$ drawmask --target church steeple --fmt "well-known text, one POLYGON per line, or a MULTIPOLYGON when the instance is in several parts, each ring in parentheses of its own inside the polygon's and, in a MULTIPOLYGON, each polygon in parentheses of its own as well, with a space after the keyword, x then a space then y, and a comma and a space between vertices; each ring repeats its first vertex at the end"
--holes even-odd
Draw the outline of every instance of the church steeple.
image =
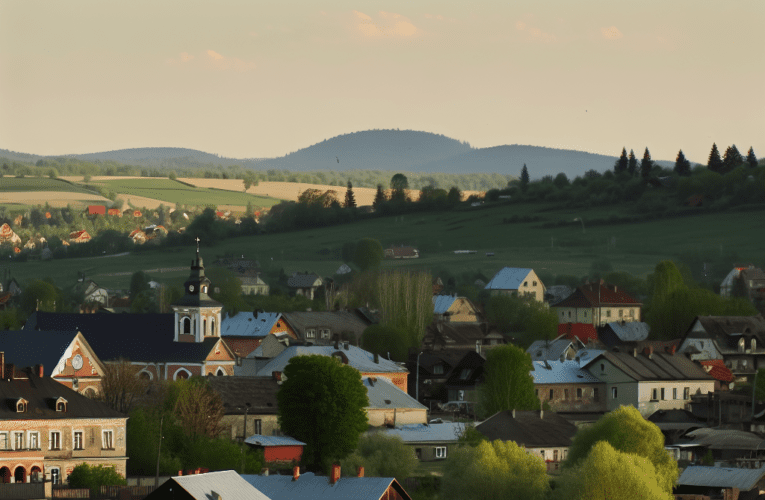
POLYGON ((199 238, 196 238, 196 259, 191 261, 190 274, 184 285, 184 296, 172 304, 176 319, 176 328, 175 341, 202 342, 205 337, 220 337, 220 329, 222 304, 209 297, 208 293, 211 281, 205 276, 203 260, 199 251, 199 238))

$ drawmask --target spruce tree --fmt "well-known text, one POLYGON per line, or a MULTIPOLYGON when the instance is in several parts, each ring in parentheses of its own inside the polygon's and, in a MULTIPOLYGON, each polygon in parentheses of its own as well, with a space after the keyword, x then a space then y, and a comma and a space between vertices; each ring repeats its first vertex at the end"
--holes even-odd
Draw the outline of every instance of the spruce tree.
POLYGON ((739 166, 743 165, 744 159, 735 145, 730 146, 727 148, 723 158, 723 172, 725 173, 729 172, 733 170, 739 166))
POLYGON ((753 148, 751 145, 746 158, 746 161, 749 166, 749 167, 753 168, 757 167, 758 163, 758 161, 754 153, 753 148))
POLYGON ((722 160, 718 148, 714 142, 709 156, 708 163, 708 169, 714 172, 722 173, 722 160))
POLYGON ((624 173, 627 172, 629 160, 627 155, 626 148, 623 148, 621 155, 616 162, 614 168, 616 174, 624 173))
POLYGON ((629 154, 628 161, 628 172, 631 176, 635 177, 637 170, 637 164, 638 166, 637 160, 634 154, 633 150, 631 150, 629 154))
POLYGON ((521 185, 521 189, 524 193, 527 190, 528 186, 530 180, 528 170, 526 164, 524 164, 521 171, 521 177, 520 181, 521 185))
POLYGON ((653 164, 648 148, 646 147, 643 157, 640 164, 640 170, 642 178, 649 178, 653 164))
POLYGON ((683 176, 690 176, 691 172, 691 164, 685 157, 682 151, 683 150, 679 150, 676 160, 674 170, 678 175, 683 176))
POLYGON ((377 190, 374 201, 373 200, 373 205, 375 209, 379 209, 382 204, 386 201, 387 201, 387 198, 384 192, 381 184, 378 184, 377 189, 377 190))
POLYGON ((345 197, 344 208, 355 208, 356 206, 355 196, 352 189, 352 184, 350 179, 347 184, 347 189, 345 197))

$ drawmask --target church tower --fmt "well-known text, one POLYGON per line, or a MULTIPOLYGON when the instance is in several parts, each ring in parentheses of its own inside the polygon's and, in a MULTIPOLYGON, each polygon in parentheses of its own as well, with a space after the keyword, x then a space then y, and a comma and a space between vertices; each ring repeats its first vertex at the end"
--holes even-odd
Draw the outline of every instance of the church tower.
POLYGON ((175 334, 174 341, 179 342, 202 342, 209 337, 220 338, 221 316, 222 304, 212 299, 208 295, 210 280, 205 276, 203 261, 199 253, 199 239, 197 238, 196 260, 191 261, 191 271, 189 277, 184 284, 184 296, 171 305, 175 315, 175 334))

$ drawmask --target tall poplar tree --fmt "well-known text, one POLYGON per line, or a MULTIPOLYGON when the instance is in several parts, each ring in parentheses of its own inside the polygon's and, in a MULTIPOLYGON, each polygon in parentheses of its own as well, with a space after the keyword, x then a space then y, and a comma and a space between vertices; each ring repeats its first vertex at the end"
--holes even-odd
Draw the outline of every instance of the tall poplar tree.
POLYGON ((635 155, 634 154, 633 150, 631 149, 629 154, 628 161, 628 173, 632 176, 636 176, 638 163, 635 155))
POLYGON ((685 157, 682 151, 683 150, 679 150, 676 160, 674 170, 678 175, 683 176, 691 176, 691 166, 690 162, 685 157))
POLYGON ((640 170, 642 178, 649 178, 653 164, 648 148, 646 147, 643 157, 640 164, 640 170))
POLYGON ((353 192, 352 185, 350 179, 347 184, 347 189, 345 197, 344 208, 354 208, 357 206, 356 203, 355 196, 353 192))
POLYGON ((753 149, 754 148, 750 146, 749 150, 747 154, 746 161, 749 166, 749 167, 753 168, 757 167, 758 163, 757 157, 755 155, 753 149))
POLYGON ((721 157, 718 148, 714 142, 708 159, 708 169, 714 172, 721 173, 723 165, 721 157))
POLYGON ((614 168, 616 174, 623 173, 627 172, 629 160, 627 155, 626 148, 623 148, 621 155, 615 163, 614 168))

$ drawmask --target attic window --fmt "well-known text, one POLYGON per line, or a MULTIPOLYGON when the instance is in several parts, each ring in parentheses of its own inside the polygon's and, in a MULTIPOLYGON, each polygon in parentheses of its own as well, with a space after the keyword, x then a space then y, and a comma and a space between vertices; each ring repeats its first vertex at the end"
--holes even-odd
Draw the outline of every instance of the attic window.
POLYGON ((27 406, 28 402, 27 401, 23 399, 19 399, 16 404, 16 411, 19 413, 23 413, 27 411, 27 406))
POLYGON ((391 400, 387 399, 386 399, 383 401, 387 404, 391 404, 391 400))
POLYGON ((442 364, 438 364, 433 366, 433 373, 438 375, 443 374, 444 370, 444 368, 442 364))
POLYGON ((56 411, 59 412, 66 412, 67 410, 67 400, 64 400, 66 399, 60 397, 56 402, 56 411))

